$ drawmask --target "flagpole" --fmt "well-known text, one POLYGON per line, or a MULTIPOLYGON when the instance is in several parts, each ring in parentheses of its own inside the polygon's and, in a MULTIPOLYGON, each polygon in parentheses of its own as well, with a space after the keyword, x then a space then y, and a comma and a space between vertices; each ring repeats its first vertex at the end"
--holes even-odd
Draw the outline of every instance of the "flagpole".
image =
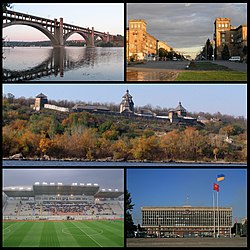
POLYGON ((217 237, 219 237, 219 207, 218 203, 219 205, 218 198, 218 193, 220 192, 217 192, 217 219, 218 223, 217 221, 218 226, 218 230, 217 237))
POLYGON ((214 227, 214 239, 215 237, 215 210, 214 197, 214 190, 213 192, 213 213, 214 227))

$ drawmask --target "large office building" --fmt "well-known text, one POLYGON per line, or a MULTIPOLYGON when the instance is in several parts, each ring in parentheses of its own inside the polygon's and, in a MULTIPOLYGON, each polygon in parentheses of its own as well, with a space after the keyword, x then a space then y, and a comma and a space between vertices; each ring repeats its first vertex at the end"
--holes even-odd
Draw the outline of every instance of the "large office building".
POLYGON ((230 56, 240 56, 244 59, 245 56, 243 50, 246 45, 247 47, 247 25, 243 24, 237 27, 231 25, 231 21, 230 18, 216 18, 214 24, 214 30, 215 52, 215 58, 219 60, 222 59, 222 54, 225 44, 228 47, 230 56))
POLYGON ((215 233, 215 235, 231 236, 232 218, 232 208, 224 207, 219 207, 218 211, 212 207, 204 207, 180 206, 178 207, 142 207, 142 227, 146 230, 147 234, 153 234, 158 236, 176 236, 183 237, 208 236, 212 237, 215 233), (217 215, 219 210, 219 216, 217 215))

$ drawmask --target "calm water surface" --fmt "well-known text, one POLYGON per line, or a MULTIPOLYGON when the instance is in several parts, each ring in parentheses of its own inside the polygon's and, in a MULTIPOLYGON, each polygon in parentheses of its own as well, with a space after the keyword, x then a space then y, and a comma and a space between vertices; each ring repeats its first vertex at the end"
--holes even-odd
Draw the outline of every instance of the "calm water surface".
POLYGON ((124 80, 124 48, 118 47, 97 47, 93 48, 79 47, 54 48, 50 47, 16 47, 14 48, 3 48, 3 80, 6 82, 39 81, 39 80, 46 81, 108 81, 120 81, 124 80))
POLYGON ((9 160, 3 160, 3 166, 95 166, 124 167, 134 166, 137 167, 164 166, 186 166, 190 167, 195 166, 195 167, 212 166, 216 167, 221 166, 227 166, 232 167, 237 166, 241 167, 248 166, 245 164, 218 164, 200 163, 202 164, 196 163, 188 163, 190 164, 184 163, 144 163, 122 162, 84 162, 62 161, 29 161, 9 160))

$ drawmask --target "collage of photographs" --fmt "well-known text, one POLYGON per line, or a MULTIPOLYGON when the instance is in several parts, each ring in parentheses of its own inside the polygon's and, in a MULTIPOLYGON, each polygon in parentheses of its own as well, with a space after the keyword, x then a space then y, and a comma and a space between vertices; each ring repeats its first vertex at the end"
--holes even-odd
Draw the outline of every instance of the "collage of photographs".
POLYGON ((103 247, 127 248, 148 247, 247 247, 247 37, 247 2, 237 3, 23 3, 5 3, 2 8, 2 247, 78 247, 82 248, 103 247))

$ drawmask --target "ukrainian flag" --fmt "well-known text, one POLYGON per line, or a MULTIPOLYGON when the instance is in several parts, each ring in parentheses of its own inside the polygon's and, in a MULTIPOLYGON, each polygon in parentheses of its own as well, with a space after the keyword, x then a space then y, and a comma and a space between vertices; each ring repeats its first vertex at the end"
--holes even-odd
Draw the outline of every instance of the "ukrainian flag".
POLYGON ((217 182, 221 181, 225 179, 225 175, 223 174, 219 174, 221 175, 217 175, 217 182))

